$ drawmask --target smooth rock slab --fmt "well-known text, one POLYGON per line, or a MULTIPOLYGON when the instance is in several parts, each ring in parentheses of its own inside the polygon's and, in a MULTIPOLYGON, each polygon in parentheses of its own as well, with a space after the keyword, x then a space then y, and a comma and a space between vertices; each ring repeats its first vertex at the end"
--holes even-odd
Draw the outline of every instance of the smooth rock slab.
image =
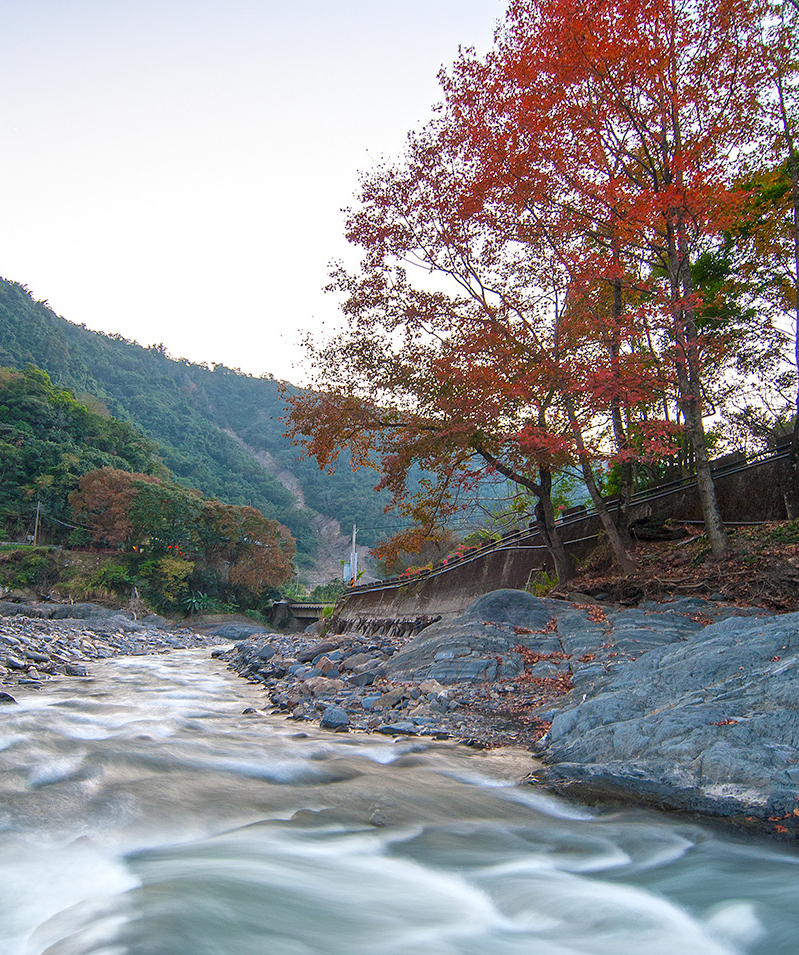
POLYGON ((720 815, 792 816, 799 803, 799 613, 767 618, 733 617, 704 628, 677 643, 650 650, 609 677, 582 700, 574 691, 554 718, 545 742, 544 758, 550 766, 546 774, 568 786, 621 791, 670 806, 720 815))

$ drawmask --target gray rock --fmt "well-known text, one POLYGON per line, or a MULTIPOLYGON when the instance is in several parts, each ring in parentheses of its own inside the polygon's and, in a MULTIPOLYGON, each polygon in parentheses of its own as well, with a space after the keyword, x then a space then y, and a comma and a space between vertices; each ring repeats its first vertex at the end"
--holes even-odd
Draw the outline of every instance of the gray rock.
POLYGON ((308 663, 312 661, 317 657, 336 649, 339 644, 326 640, 314 644, 309 648, 297 654, 298 661, 302 663, 308 663))
POLYGON ((17 704, 15 698, 6 692, 0 692, 0 705, 17 704))
POLYGON ((375 672, 365 671, 353 675, 348 678, 348 683, 353 686, 367 686, 372 685, 377 677, 375 672))
POLYGON ((500 590, 480 597, 457 618, 438 621, 423 630, 390 660, 386 668, 392 680, 418 680, 435 679, 442 683, 471 682, 517 677, 522 671, 521 659, 512 649, 519 644, 544 652, 560 652, 563 648, 557 633, 552 628, 552 621, 574 608, 569 603, 536 597, 517 590, 500 590))
POLYGON ((78 677, 86 677, 89 675, 86 667, 81 664, 73 663, 67 663, 64 668, 66 675, 78 677))
POLYGON ((324 711, 320 721, 320 726, 324 728, 333 729, 337 729, 349 726, 350 721, 349 717, 345 710, 339 706, 334 705, 327 707, 324 711))
POLYGON ((389 724, 383 724, 377 728, 377 732, 388 735, 415 735, 417 731, 417 725, 413 722, 409 720, 407 721, 402 721, 389 724))
POLYGON ((151 614, 142 618, 139 622, 145 627, 160 630, 172 630, 173 624, 165 618, 156 614, 151 614))
POLYGON ((50 662, 50 657, 37 651, 29 649, 25 651, 25 658, 35 663, 46 663, 50 662))
POLYGON ((673 807, 721 815, 776 816, 794 813, 799 771, 799 613, 758 620, 753 616, 733 618, 722 612, 720 621, 685 637, 686 625, 674 621, 680 640, 646 651, 585 693, 576 688, 566 699, 566 707, 555 715, 545 745, 546 774, 567 788, 630 794, 673 807))

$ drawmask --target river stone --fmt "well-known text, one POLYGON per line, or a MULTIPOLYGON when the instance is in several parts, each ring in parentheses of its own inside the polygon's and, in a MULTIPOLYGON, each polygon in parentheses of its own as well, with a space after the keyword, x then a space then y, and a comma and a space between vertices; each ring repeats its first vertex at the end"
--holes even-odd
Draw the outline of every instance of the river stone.
POLYGON ((303 682, 313 696, 317 697, 321 697, 333 695, 342 689, 345 685, 343 681, 335 679, 328 679, 322 676, 315 676, 303 682))
POLYGON ((585 692, 573 691, 556 714, 544 743, 545 776, 576 792, 619 792, 673 807, 722 815, 792 816, 795 809, 799 767, 799 613, 768 618, 728 617, 672 644, 653 648, 585 692))
POLYGON ((408 720, 387 724, 377 727, 377 732, 388 735, 415 735, 417 731, 416 724, 408 720))
POLYGON ((46 655, 37 651, 29 649, 25 651, 25 657, 35 663, 46 663, 50 662, 50 658, 46 655))
POLYGON ((377 673, 370 671, 366 671, 354 674, 347 679, 347 683, 352 686, 368 686, 372 685, 377 677, 377 673))
POLYGON ((320 721, 320 726, 324 728, 337 729, 348 726, 350 721, 348 715, 344 709, 337 705, 329 706, 325 709, 320 721))
POLYGON ((6 692, 0 692, 0 705, 17 704, 15 698, 6 692))
POLYGON ((380 695, 375 705, 385 708, 391 708, 402 702, 409 694, 406 687, 396 687, 380 695))
POLYGON ((65 671, 66 675, 78 677, 86 677, 89 675, 86 667, 81 664, 75 663, 67 663, 65 666, 65 671))
POLYGON ((297 656, 298 661, 302 663, 308 663, 312 661, 317 657, 322 655, 337 648, 338 644, 332 641, 326 640, 317 643, 305 650, 300 652, 297 656))

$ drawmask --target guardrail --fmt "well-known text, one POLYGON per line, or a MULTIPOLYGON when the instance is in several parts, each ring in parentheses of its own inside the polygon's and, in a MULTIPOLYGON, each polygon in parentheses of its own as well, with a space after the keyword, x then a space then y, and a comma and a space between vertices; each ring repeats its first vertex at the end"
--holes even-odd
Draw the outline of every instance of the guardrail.
MULTIPOLYGON (((509 549, 524 549, 546 551, 546 545, 523 543, 540 535, 537 522, 533 522, 529 528, 518 530, 503 536, 500 540, 480 545, 445 564, 439 564, 431 569, 423 569, 411 576, 395 576, 375 583, 358 585, 349 589, 345 595, 392 590, 412 582, 438 577, 466 564, 483 558, 488 554, 509 549)), ((714 479, 746 471, 765 463, 787 459, 790 454, 790 448, 781 448, 774 452, 766 452, 725 462, 723 458, 711 463, 714 479)), ((655 502, 682 489, 696 485, 696 474, 664 482, 631 495, 631 505, 635 506, 655 502)), ((581 522, 598 515, 596 507, 592 505, 581 505, 566 512, 558 521, 558 526, 563 527, 581 522)), ((598 534, 564 541, 564 547, 598 538, 598 534)), ((611 513, 617 511, 620 505, 617 498, 605 499, 605 505, 611 513)))

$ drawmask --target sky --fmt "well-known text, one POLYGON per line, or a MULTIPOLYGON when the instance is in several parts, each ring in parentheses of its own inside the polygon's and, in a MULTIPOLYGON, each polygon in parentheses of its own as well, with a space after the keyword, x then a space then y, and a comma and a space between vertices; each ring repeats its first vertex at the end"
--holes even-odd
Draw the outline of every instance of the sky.
POLYGON ((148 345, 161 342, 173 356, 305 384, 303 334, 326 334, 341 323, 336 298, 323 292, 331 260, 356 261, 344 238, 344 208, 353 203, 359 172, 385 156, 399 156, 408 131, 427 120, 440 95, 436 73, 455 59, 460 45, 486 52, 507 0, 4 0, 0 7, 0 276, 22 283, 64 319, 148 345))

